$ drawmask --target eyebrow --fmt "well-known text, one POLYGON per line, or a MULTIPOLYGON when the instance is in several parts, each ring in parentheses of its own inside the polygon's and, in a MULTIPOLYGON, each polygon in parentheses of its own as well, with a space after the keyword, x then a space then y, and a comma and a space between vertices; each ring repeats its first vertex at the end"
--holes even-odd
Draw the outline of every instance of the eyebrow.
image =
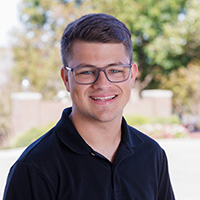
MULTIPOLYGON (((74 68, 83 67, 93 67, 100 68, 95 65, 84 63, 82 63, 80 64, 74 68)), ((105 67, 119 65, 123 65, 125 64, 119 61, 117 62, 111 63, 103 67, 104 68, 105 67)))
POLYGON ((120 65, 124 65, 125 64, 121 62, 119 61, 115 63, 112 63, 106 66, 120 65))

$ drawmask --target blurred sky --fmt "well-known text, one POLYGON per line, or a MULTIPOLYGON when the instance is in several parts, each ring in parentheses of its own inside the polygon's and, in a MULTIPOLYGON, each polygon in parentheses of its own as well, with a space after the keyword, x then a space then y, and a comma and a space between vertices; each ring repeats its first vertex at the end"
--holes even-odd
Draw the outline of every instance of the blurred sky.
POLYGON ((21 0, 1 0, 0 5, 0 47, 5 47, 10 43, 11 37, 9 36, 9 32, 13 29, 12 28, 20 26, 18 9, 17 8, 18 5, 21 0))

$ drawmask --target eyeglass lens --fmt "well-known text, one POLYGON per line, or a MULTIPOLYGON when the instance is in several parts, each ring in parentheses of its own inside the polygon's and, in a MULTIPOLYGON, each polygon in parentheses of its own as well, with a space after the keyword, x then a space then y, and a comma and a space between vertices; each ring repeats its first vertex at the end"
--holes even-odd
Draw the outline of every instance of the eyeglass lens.
POLYGON ((128 65, 118 65, 116 66, 110 66, 106 68, 103 69, 94 67, 82 67, 74 69, 73 71, 75 79, 78 83, 86 84, 90 84, 95 82, 98 78, 100 71, 104 71, 105 74, 107 78, 110 82, 121 82, 127 80, 129 76, 130 72, 130 66, 128 65))

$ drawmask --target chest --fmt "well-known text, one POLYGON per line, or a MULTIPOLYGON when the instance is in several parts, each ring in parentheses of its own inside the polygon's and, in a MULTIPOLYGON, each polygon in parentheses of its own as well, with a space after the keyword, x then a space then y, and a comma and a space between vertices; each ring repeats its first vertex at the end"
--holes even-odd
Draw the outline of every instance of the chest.
POLYGON ((54 184, 54 188, 57 188, 58 199, 83 200, 81 199, 94 200, 105 200, 130 200, 150 200, 156 199, 155 194, 157 193, 158 177, 158 170, 157 166, 154 161, 149 164, 149 159, 141 158, 134 154, 123 160, 119 163, 112 164, 108 160, 101 157, 93 154, 87 155, 77 155, 70 159, 70 156, 62 163, 55 179, 56 180, 52 180, 52 184, 54 184))

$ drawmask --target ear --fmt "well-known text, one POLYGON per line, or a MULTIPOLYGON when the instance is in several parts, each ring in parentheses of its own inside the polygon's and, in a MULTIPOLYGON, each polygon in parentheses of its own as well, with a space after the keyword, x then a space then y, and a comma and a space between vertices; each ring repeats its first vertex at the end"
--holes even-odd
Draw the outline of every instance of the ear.
POLYGON ((136 76, 137 78, 138 68, 136 63, 132 63, 131 65, 132 65, 131 71, 131 75, 132 85, 133 86, 136 78, 136 76))
POLYGON ((61 74, 62 79, 65 85, 67 91, 70 92, 69 81, 68 73, 66 69, 63 67, 62 67, 60 72, 61 74))

